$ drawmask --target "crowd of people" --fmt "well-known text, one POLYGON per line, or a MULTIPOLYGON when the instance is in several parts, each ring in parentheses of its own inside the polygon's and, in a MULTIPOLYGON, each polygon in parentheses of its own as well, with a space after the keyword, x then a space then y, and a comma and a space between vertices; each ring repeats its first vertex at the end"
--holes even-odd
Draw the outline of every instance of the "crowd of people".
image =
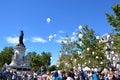
POLYGON ((83 70, 71 69, 67 71, 60 70, 50 71, 52 72, 48 71, 44 72, 43 70, 40 72, 34 71, 28 72, 24 71, 21 75, 22 76, 18 76, 16 71, 5 71, 1 72, 0 76, 0 80, 120 80, 120 70, 118 69, 114 70, 108 69, 110 70, 106 69, 101 70, 103 71, 88 70, 83 70))

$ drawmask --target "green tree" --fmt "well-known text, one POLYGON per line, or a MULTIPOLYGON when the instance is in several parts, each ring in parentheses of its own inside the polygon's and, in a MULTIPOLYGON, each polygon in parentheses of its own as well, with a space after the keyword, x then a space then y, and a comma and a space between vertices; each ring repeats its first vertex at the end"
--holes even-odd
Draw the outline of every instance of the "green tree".
POLYGON ((37 55, 38 54, 34 51, 32 52, 28 52, 26 56, 27 56, 29 60, 33 57, 37 55))
POLYGON ((58 69, 63 70, 67 70, 71 68, 72 68, 73 64, 72 66, 71 56, 72 57, 71 55, 61 54, 57 62, 58 68, 58 69))
POLYGON ((89 29, 88 26, 89 25, 85 25, 83 28, 78 31, 77 39, 79 40, 76 41, 77 49, 78 49, 76 53, 74 54, 74 58, 77 59, 78 63, 84 65, 82 66, 87 66, 92 68, 93 67, 101 67, 105 66, 106 62, 106 60, 104 48, 105 45, 101 42, 99 36, 96 35, 94 30, 93 29, 89 29))
POLYGON ((48 71, 51 71, 49 72, 56 70, 56 65, 53 65, 48 67, 48 71))
POLYGON ((110 24, 114 29, 114 31, 118 31, 116 32, 120 33, 120 5, 118 4, 114 4, 112 8, 114 14, 113 15, 106 13, 106 15, 107 19, 110 24))
POLYGON ((12 59, 13 51, 13 47, 5 47, 0 53, 0 60, 1 58, 0 63, 0 68, 2 68, 5 63, 10 64, 10 63, 12 59))
POLYGON ((51 62, 51 57, 52 57, 50 52, 42 52, 41 55, 43 65, 46 65, 46 67, 50 66, 51 62))
POLYGON ((58 60, 59 65, 58 63, 59 67, 59 69, 64 69, 67 68, 65 69, 69 68, 68 69, 72 67, 73 67, 71 58, 74 52, 75 48, 75 44, 73 40, 67 35, 62 41, 61 43, 60 52, 60 56, 58 60), (67 67, 64 67, 65 64, 67 67))
POLYGON ((75 45, 73 40, 67 35, 66 36, 63 40, 62 39, 60 52, 61 54, 72 55, 75 48, 75 45))
POLYGON ((40 68, 38 67, 42 65, 39 64, 41 63, 40 60, 41 62, 40 57, 36 52, 28 52, 28 54, 26 56, 28 57, 30 64, 32 70, 36 70, 40 68))
POLYGON ((27 56, 30 62, 30 67, 31 65, 32 70, 40 70, 38 69, 42 66, 45 66, 46 64, 47 68, 50 64, 51 58, 51 53, 49 52, 42 52, 41 55, 35 52, 30 52, 25 56, 27 56))
POLYGON ((106 13, 106 16, 109 23, 113 28, 113 31, 112 29, 114 37, 113 38, 113 46, 112 50, 119 55, 117 56, 120 56, 119 53, 120 55, 120 43, 119 45, 120 39, 120 4, 115 4, 112 6, 113 14, 106 13))

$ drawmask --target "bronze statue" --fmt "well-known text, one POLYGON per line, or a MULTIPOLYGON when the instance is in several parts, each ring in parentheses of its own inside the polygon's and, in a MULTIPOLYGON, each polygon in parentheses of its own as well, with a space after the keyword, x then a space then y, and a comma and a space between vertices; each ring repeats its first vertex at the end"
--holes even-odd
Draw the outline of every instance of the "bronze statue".
POLYGON ((23 46, 24 46, 23 39, 24 34, 22 30, 21 30, 19 38, 19 42, 18 46, 22 45, 23 46))

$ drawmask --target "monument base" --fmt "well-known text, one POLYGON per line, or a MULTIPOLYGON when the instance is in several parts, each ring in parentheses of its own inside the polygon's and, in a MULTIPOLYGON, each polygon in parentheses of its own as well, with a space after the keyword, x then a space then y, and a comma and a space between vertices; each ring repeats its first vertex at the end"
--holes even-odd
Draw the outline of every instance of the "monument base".
POLYGON ((22 76, 22 74, 25 70, 25 72, 30 72, 31 71, 31 67, 27 66, 12 66, 8 65, 4 67, 6 68, 4 69, 12 71, 16 71, 18 76, 22 76))
POLYGON ((18 46, 17 44, 14 49, 14 54, 12 58, 12 60, 10 64, 6 66, 6 70, 15 70, 17 72, 18 76, 22 76, 21 75, 24 71, 28 72, 32 70, 31 69, 28 58, 25 56, 25 52, 26 48, 24 46, 20 45, 18 46))

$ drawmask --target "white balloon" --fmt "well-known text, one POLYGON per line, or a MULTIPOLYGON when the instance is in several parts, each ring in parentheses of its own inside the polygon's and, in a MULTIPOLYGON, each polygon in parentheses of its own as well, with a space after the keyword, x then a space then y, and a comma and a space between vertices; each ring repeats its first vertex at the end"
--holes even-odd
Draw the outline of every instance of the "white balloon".
POLYGON ((50 20, 52 19, 48 18, 46 19, 47 23, 50 23, 52 21, 50 20))
POLYGON ((82 28, 81 24, 79 27, 80 31, 82 28))
POLYGON ((94 52, 91 53, 94 55, 94 52))
POLYGON ((80 38, 84 37, 82 36, 84 35, 80 33, 78 36, 80 38))
POLYGON ((75 35, 77 33, 74 32, 71 34, 75 35))
POLYGON ((89 49, 91 48, 87 48, 87 51, 91 50, 89 49))
POLYGON ((100 39, 100 37, 98 36, 96 36, 96 39, 100 39))

